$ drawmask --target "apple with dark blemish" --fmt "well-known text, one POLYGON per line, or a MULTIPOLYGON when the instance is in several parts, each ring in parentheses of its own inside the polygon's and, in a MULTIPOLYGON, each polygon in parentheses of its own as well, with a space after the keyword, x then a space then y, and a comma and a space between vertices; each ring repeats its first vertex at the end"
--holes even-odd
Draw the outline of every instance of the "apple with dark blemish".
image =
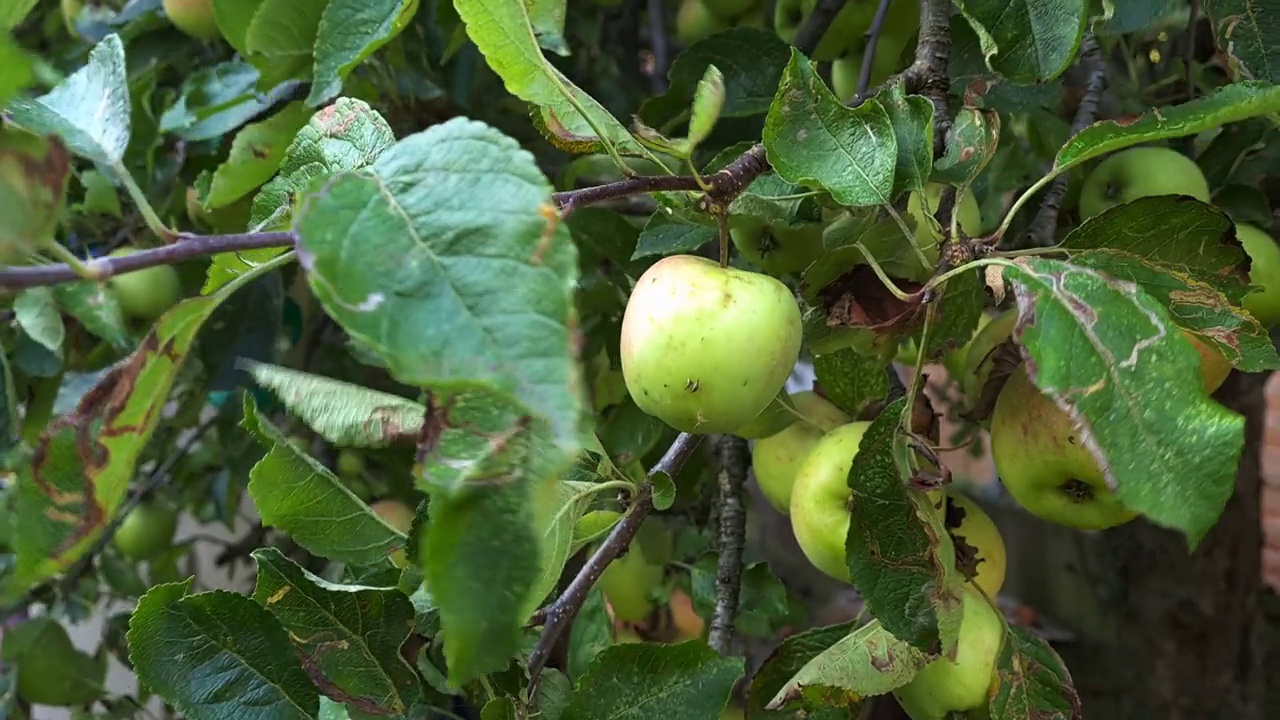
POLYGON ((769 276, 721 266, 709 259, 679 254, 657 262, 640 277, 628 301, 621 330, 621 364, 626 387, 639 408, 679 430, 696 433, 731 433, 756 419, 782 389, 798 359, 803 328, 796 299, 784 284, 769 276))

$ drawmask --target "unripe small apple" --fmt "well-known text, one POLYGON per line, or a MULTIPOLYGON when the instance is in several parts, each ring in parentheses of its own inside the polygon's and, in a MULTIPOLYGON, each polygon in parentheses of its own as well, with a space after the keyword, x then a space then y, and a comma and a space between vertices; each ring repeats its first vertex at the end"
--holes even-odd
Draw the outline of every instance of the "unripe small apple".
MULTIPOLYGON (((372 503, 370 507, 380 518, 393 528, 406 535, 410 533, 416 513, 413 509, 398 500, 388 499, 372 503)), ((398 567, 404 568, 408 563, 407 555, 405 549, 400 549, 393 552, 390 557, 393 563, 398 567)))
POLYGON ((727 30, 730 26, 725 20, 711 12, 701 0, 682 0, 676 16, 676 37, 679 42, 685 45, 690 45, 720 32, 727 30))
POLYGON ((650 563, 639 544, 632 543, 625 554, 612 561, 606 568, 599 581, 600 586, 617 622, 637 623, 647 618, 654 606, 650 595, 663 582, 664 566, 650 563))
POLYGON ((974 712, 973 717, 985 717, 989 689, 995 680, 996 663, 1004 640, 1005 621, 995 608, 970 584, 966 583, 961 592, 962 603, 960 628, 954 659, 943 657, 927 665, 907 684, 893 691, 900 705, 913 720, 942 720, 952 713, 974 712))
POLYGON ((1081 217, 1086 219, 1098 215, 1112 207, 1145 197, 1168 195, 1187 195, 1205 202, 1210 202, 1210 191, 1206 178, 1194 160, 1170 148, 1158 147, 1135 147, 1118 152, 1105 159, 1090 173, 1081 186, 1079 205, 1081 217))
POLYGON ((781 282, 767 275, 720 267, 718 263, 696 256, 676 255, 657 262, 640 277, 627 304, 621 330, 621 364, 628 391, 639 408, 681 431, 703 433, 731 433, 753 421, 779 395, 798 358, 802 333, 800 313, 794 296, 781 282))
POLYGON ((864 434, 870 426, 870 422, 853 422, 837 428, 824 436, 812 449, 796 474, 792 489, 790 511, 793 532, 803 553, 814 566, 829 576, 847 583, 851 581, 846 558, 846 541, 851 523, 849 505, 852 496, 848 486, 848 475, 864 434))
POLYGON ((789 513, 793 483, 802 464, 826 433, 853 420, 846 413, 814 392, 795 393, 792 397, 799 418, 781 432, 756 442, 752 452, 752 468, 759 487, 772 506, 784 514, 789 513))
POLYGON ((1250 283, 1261 287, 1260 291, 1251 293, 1245 297, 1243 305, 1263 326, 1271 326, 1280 321, 1280 248, 1272 236, 1258 227, 1246 224, 1237 224, 1236 228, 1238 237, 1251 260, 1250 283))
POLYGON ((124 556, 137 560, 152 560, 164 554, 173 547, 173 537, 177 527, 178 519, 177 513, 157 503, 145 502, 129 512, 113 536, 113 543, 124 556))
POLYGON ((174 26, 183 32, 195 38, 208 41, 220 37, 220 30, 216 21, 213 9, 212 0, 163 0, 163 7, 166 15, 174 26))
POLYGON ((349 449, 343 449, 338 454, 336 464, 337 474, 341 477, 358 477, 363 474, 365 466, 364 458, 359 452, 349 449))
MULTIPOLYGON (((131 318, 149 322, 158 318, 170 309, 182 296, 181 282, 176 269, 167 265, 161 265, 114 276, 107 281, 123 313, 131 318)), ((122 257, 137 253, 137 249, 124 247, 111 252, 109 257, 122 257)))
POLYGON ((734 244, 744 257, 770 274, 781 275, 803 271, 822 255, 824 225, 815 223, 793 228, 772 226, 757 218, 741 217, 731 221, 730 235, 734 244))

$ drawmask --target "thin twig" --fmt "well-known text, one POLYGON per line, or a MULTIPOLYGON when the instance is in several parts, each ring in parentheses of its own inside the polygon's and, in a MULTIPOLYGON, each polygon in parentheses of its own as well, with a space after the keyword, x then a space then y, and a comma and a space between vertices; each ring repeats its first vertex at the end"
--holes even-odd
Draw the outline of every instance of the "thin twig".
POLYGON ((729 435, 721 438, 719 446, 718 500, 719 518, 717 533, 718 560, 715 587, 715 603, 710 625, 708 644, 723 656, 731 654, 734 629, 738 612, 743 568, 743 550, 745 542, 745 516, 743 493, 749 462, 749 452, 746 441, 739 437, 729 435))
POLYGON ((880 0, 878 7, 872 21, 871 25, 864 35, 866 45, 859 77, 856 88, 856 94, 862 97, 867 91, 869 86, 880 35, 893 0, 880 0))
MULTIPOLYGON (((1080 63, 1087 73, 1085 90, 1072 122, 1071 133, 1076 134, 1094 122, 1102 93, 1106 86, 1106 61, 1092 33, 1086 33, 1081 44, 1080 63)), ((1069 177, 1065 174, 1058 176, 1051 184, 1038 211, 1027 232, 1030 245, 1045 247, 1054 245, 1061 203, 1066 194, 1069 177)))
POLYGON ((528 659, 528 669, 531 683, 536 683, 557 641, 567 629, 585 602, 591 589, 611 562, 627 548, 654 507, 652 478, 661 472, 673 477, 682 468, 699 444, 703 436, 681 433, 660 460, 648 473, 648 479, 641 483, 630 507, 590 558, 586 562, 562 594, 540 613, 544 620, 542 632, 528 659))
MULTIPOLYGON (((117 275, 219 253, 275 247, 291 247, 295 241, 295 234, 285 231, 214 235, 179 234, 176 242, 156 248, 140 251, 126 256, 96 258, 85 263, 99 281, 117 275)), ((84 280, 65 262, 31 267, 0 267, 0 290, 14 290, 84 280)))
POLYGON ((809 15, 804 24, 800 27, 791 44, 806 56, 812 55, 836 17, 844 8, 850 0, 819 0, 809 15))
POLYGON ((650 47, 653 59, 653 65, 651 79, 652 90, 655 95, 660 95, 666 92, 667 86, 667 72, 669 57, 669 40, 666 29, 666 14, 663 0, 648 0, 647 4, 649 25, 650 47))

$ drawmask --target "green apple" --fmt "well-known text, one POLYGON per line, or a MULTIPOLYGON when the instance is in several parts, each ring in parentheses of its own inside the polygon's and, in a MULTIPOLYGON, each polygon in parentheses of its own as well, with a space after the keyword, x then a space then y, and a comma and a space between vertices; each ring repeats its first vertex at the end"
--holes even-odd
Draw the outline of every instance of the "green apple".
MULTIPOLYGON (((877 8, 877 2, 848 2, 833 20, 812 54, 811 59, 819 62, 832 61, 846 53, 861 55, 865 47, 865 34, 872 24, 877 8)), ((919 27, 918 3, 900 2, 893 5, 882 29, 878 43, 876 65, 878 70, 882 52, 896 62, 907 42, 919 27)), ((818 0, 802 0, 803 12, 806 19, 816 7, 818 0)))
POLYGON ((1024 509, 1045 520, 1082 529, 1104 529, 1132 521, 1139 514, 1122 506, 1097 463, 1080 438, 1070 417, 1032 383, 1023 364, 1010 376, 999 395, 991 418, 990 437, 991 451, 999 477, 1010 494, 1024 509))
MULTIPOLYGON (((401 533, 407 535, 411 532, 412 525, 416 514, 414 510, 407 505, 397 500, 387 499, 372 503, 370 507, 376 515, 389 525, 401 533)), ((407 552, 402 548, 396 550, 391 554, 390 558, 395 565, 402 568, 408 565, 407 552)))
POLYGON ((136 560, 151 560, 163 554, 173 547, 173 537, 176 530, 178 519, 177 513, 157 503, 145 502, 129 512, 114 535, 113 542, 123 555, 136 560))
POLYGON ((1212 393, 1220 387, 1229 375, 1232 369, 1231 363, 1217 349, 1185 330, 1181 330, 1183 337, 1187 339, 1200 356, 1200 369, 1206 393, 1212 393))
POLYGON ((795 35, 803 24, 808 15, 804 0, 777 0, 774 6, 774 29, 781 39, 789 43, 794 39, 795 35))
POLYGON ((689 45, 730 28, 729 23, 714 14, 699 0, 682 0, 676 16, 676 38, 681 44, 689 45))
POLYGON ((213 0, 163 0, 163 6, 165 14, 176 28, 193 37, 203 40, 212 40, 220 37, 220 30, 216 22, 213 9, 213 0))
POLYGON ((738 217, 731 222, 730 235, 735 246, 743 256, 771 275, 783 275, 803 271, 822 255, 824 225, 815 223, 793 228, 770 225, 756 218, 748 217, 738 217))
POLYGON ((336 466, 337 474, 341 477, 358 477, 362 475, 365 468, 365 464, 363 456, 359 452, 349 449, 343 449, 338 454, 336 462, 336 466))
POLYGON ((789 513, 793 483, 803 462, 825 434, 853 420, 848 414, 811 390, 792 395, 798 419, 781 432, 756 442, 752 452, 752 468, 759 486, 771 505, 784 514, 789 513))
POLYGON ((965 351, 961 373, 958 379, 962 386, 963 393, 971 402, 980 397, 989 379, 996 360, 996 350, 1010 339, 1018 314, 1017 309, 1010 309, 1001 313, 981 327, 971 340, 965 351))
POLYGON ((74 37, 78 35, 74 23, 83 9, 85 2, 84 0, 60 0, 60 8, 64 23, 69 33, 74 37))
MULTIPOLYGON (((166 264, 113 276, 108 283, 123 313, 132 318, 149 322, 158 318, 171 308, 182 296, 181 282, 175 269, 166 264)), ((122 257, 137 253, 137 249, 124 247, 111 252, 109 257, 122 257)))
POLYGON ((846 540, 850 524, 848 475, 864 434, 870 426, 870 422, 853 422, 834 429, 815 444, 795 475, 790 502, 790 513, 793 532, 803 553, 816 568, 835 579, 848 583, 850 579, 846 558, 846 540))
MULTIPOLYGON (((916 223, 915 242, 935 265, 939 256, 941 240, 949 233, 949 228, 939 228, 933 213, 937 210, 944 185, 937 183, 927 183, 923 194, 916 192, 909 194, 907 210, 916 223)), ((971 237, 980 236, 984 227, 979 206, 970 189, 960 199, 958 209, 958 219, 960 227, 964 234, 971 237)))
POLYGON ((1085 179, 1081 188, 1079 207, 1082 219, 1093 217, 1112 207, 1145 197, 1167 195, 1187 195, 1205 202, 1210 202, 1210 191, 1204 174, 1192 159, 1172 149, 1160 147, 1137 147, 1121 151, 1103 160, 1085 179))
POLYGON ((732 20, 744 15, 755 7, 757 0, 701 0, 702 4, 706 7, 709 12, 718 17, 727 20, 732 20))
POLYGON ((91 704, 103 695, 106 665, 75 648, 65 627, 54 619, 47 617, 36 617, 5 631, 3 650, 3 659, 6 665, 17 665, 16 689, 18 697, 31 704, 60 707, 73 707, 91 704))
POLYGON ((802 326, 797 302, 788 288, 771 276, 723 267, 709 259, 679 254, 658 261, 641 276, 631 294, 623 317, 620 347, 621 364, 628 391, 639 408, 681 431, 703 433, 730 433, 750 423, 765 410, 783 388, 797 360, 801 344, 802 326))
POLYGON ((1242 304, 1263 326, 1270 326, 1280 322, 1280 248, 1273 237, 1265 231, 1252 225, 1237 223, 1236 228, 1238 237, 1251 260, 1250 283, 1262 287, 1260 291, 1248 294, 1242 304))
POLYGON ((953 713, 975 712, 973 717, 984 717, 991 685, 996 681, 996 663, 1004 641, 1005 621, 987 599, 967 582, 961 592, 962 604, 959 634, 954 658, 942 657, 925 666, 910 682, 894 691, 894 695, 912 720, 943 720, 953 713))
POLYGON ((1004 541, 995 523, 978 505, 958 491, 952 490, 946 493, 946 505, 945 524, 953 539, 962 540, 975 552, 976 574, 971 580, 989 597, 995 598, 1003 586, 1007 567, 1007 555, 1004 541))
POLYGON ((639 543, 632 543, 625 554, 612 561, 606 568, 598 581, 616 621, 631 623, 642 621, 652 612, 654 605, 650 594, 663 583, 664 567, 649 561, 639 543))
MULTIPOLYGON (((865 42, 861 41, 847 47, 841 55, 833 60, 831 67, 833 92, 843 103, 855 97, 865 54, 865 42)), ((900 59, 905 44, 900 39, 882 36, 876 46, 868 88, 873 88, 884 82, 900 69, 900 59)))

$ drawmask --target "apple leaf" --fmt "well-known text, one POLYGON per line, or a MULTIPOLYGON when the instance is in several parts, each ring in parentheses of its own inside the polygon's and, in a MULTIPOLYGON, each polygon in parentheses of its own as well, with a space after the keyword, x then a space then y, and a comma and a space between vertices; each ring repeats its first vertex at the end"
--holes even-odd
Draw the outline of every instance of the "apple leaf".
POLYGON ((397 36, 412 19, 419 6, 419 0, 328 0, 323 10, 314 44, 314 62, 312 84, 305 103, 311 107, 319 106, 341 92, 344 79, 353 69, 397 36))
POLYGON ((620 153, 650 157, 649 152, 635 140, 625 126, 592 96, 575 85, 543 55, 526 3, 507 0, 455 0, 454 6, 465 25, 467 34, 485 58, 490 68, 503 80, 507 90, 517 97, 536 106, 539 111, 539 126, 553 143, 585 151, 599 149, 602 143, 613 146, 620 153))
POLYGON ((774 33, 755 28, 736 27, 700 40, 681 52, 672 63, 668 72, 669 88, 665 94, 647 99, 640 108, 640 116, 646 123, 656 127, 663 126, 689 111, 698 83, 712 64, 720 69, 723 75, 725 92, 721 117, 731 118, 763 114, 769 109, 790 56, 789 47, 774 33))
POLYGON ((558 445, 569 456, 578 450, 583 395, 570 329, 578 261, 568 228, 560 223, 551 200, 551 187, 530 155, 512 139, 479 122, 458 118, 405 138, 381 155, 369 171, 342 173, 312 186, 295 216, 299 256, 311 288, 330 316, 347 330, 355 342, 381 359, 395 378, 406 384, 446 391, 476 386, 493 388, 548 422, 558 445), (478 206, 473 199, 483 196, 489 199, 478 206))
POLYGON ((679 145, 685 157, 689 157, 697 146, 709 137, 720 117, 725 101, 726 88, 723 73, 714 65, 709 65, 704 76, 697 84, 690 112, 688 138, 679 145))
POLYGON ((931 359, 941 357, 946 353, 964 346, 976 331, 984 307, 985 297, 981 270, 960 273, 947 281, 935 310, 935 321, 929 329, 925 357, 931 359))
POLYGON ((954 548, 941 523, 907 487, 906 444, 900 428, 907 401, 905 397, 890 403, 870 425, 863 437, 848 476, 850 521, 846 544, 846 557, 852 580, 870 611, 891 634, 926 652, 937 652, 954 643, 950 616, 959 609, 959 601, 947 586, 947 577, 955 568, 954 548))
POLYGON ((603 592, 598 583, 589 591, 581 610, 575 617, 569 631, 567 671, 570 678, 577 680, 589 669, 592 662, 599 653, 614 644, 614 628, 607 611, 603 592))
POLYGON ((4 105, 16 94, 30 85, 34 81, 33 59, 12 36, 7 34, 0 34, 0 106, 4 105))
POLYGON ((816 205, 804 198, 774 199, 803 194, 804 188, 782 178, 775 173, 769 172, 757 177, 729 206, 730 216, 747 216, 761 219, 773 226, 796 227, 821 220, 821 214, 816 205))
POLYGON ((211 0, 214 16, 222 35, 237 52, 246 57, 250 55, 246 42, 249 27, 252 22, 257 11, 263 5, 263 0, 211 0))
POLYGON ((418 675, 399 651, 413 630, 414 608, 400 589, 334 584, 314 575, 284 556, 278 549, 267 546, 251 553, 258 567, 253 599, 269 611, 288 633, 308 675, 330 696, 350 698, 347 702, 363 712, 378 715, 403 715, 420 694, 418 675))
POLYGON ((406 537, 380 517, 329 470, 298 448, 258 411, 252 394, 245 393, 242 425, 268 452, 250 471, 248 490, 264 524, 285 531, 301 546, 318 556, 356 565, 387 563, 391 554, 407 545, 406 537))
POLYGON ((1009 626, 996 665, 996 674, 999 682, 995 693, 991 695, 988 707, 992 720, 1010 720, 1035 717, 1039 720, 1082 720, 1083 716, 1080 699, 1067 669, 1058 654, 1042 639, 1023 627, 1009 626))
POLYGON ((794 718, 795 714, 790 708, 775 710, 767 708, 797 674, 813 660, 854 632, 857 624, 852 621, 831 626, 814 628, 789 636, 776 646, 752 677, 748 687, 746 704, 748 717, 766 720, 778 720, 794 718))
POLYGON ((657 256, 664 256, 690 252, 718 239, 718 233, 715 228, 702 225, 687 223, 660 210, 652 215, 639 235, 637 245, 631 259, 636 260, 657 256))
POLYGON ((573 697, 562 716, 562 720, 595 720, 599 718, 618 720, 649 720, 653 718, 716 718, 727 703, 734 685, 744 671, 741 658, 722 657, 699 639, 677 644, 628 643, 611 646, 597 654, 588 669, 578 681, 573 697))
POLYGON ((934 106, 930 100, 920 95, 907 95, 899 84, 893 84, 873 97, 886 111, 896 138, 897 158, 892 196, 895 197, 904 192, 923 189, 932 171, 934 143, 934 106))
POLYGON ((957 0, 956 4, 977 33, 989 68, 1016 83, 1026 85, 1055 78, 1065 70, 1074 58, 1082 39, 1088 14, 1086 0, 957 0))
POLYGON ((1229 217, 1219 209, 1188 196, 1157 196, 1143 198, 1117 206, 1087 220, 1068 234, 1060 246, 1069 250, 1105 249, 1123 252, 1145 260, 1156 262, 1187 276, 1210 284, 1238 306, 1247 292, 1248 271, 1247 256, 1235 236, 1234 225, 1229 217))
MULTIPOLYGON (((783 628, 791 617, 792 604, 789 598, 786 587, 766 562, 757 562, 746 565, 742 570, 738 610, 734 626, 740 634, 760 638, 770 638, 783 628)), ((716 603, 716 578, 718 567, 718 555, 713 551, 702 555, 689 571, 690 591, 695 611, 702 617, 711 617, 716 603)))
POLYGON ((1103 22, 1095 26, 1095 32, 1101 35, 1118 35, 1144 30, 1184 8, 1180 0, 1101 0, 1103 22))
POLYGON ((946 153, 935 162, 930 180, 963 186, 969 184, 984 170, 995 155, 998 145, 1001 128, 1000 115, 995 111, 966 107, 959 110, 947 134, 946 153))
POLYGON ((889 389, 886 363, 875 357, 864 355, 848 347, 832 353, 816 355, 812 360, 817 385, 821 390, 824 397, 853 417, 857 417, 870 403, 884 398, 889 389))
POLYGON ((1232 175, 1248 155, 1260 147, 1272 125, 1267 119, 1256 119, 1228 124, 1221 127, 1219 132, 1195 158, 1197 164, 1204 174, 1210 188, 1220 188, 1228 183, 1232 175))
POLYGON ((1231 123, 1280 112, 1280 86, 1254 82, 1241 82, 1223 86, 1211 94, 1179 105, 1155 108, 1139 116, 1098 122, 1077 133, 1058 151, 1054 165, 1055 172, 1060 172, 1102 155, 1132 146, 1164 139, 1188 136, 1231 123))
POLYGON ((808 661, 793 676, 776 694, 769 704, 770 710, 796 705, 807 708, 855 706, 866 698, 887 693, 908 683, 929 660, 929 656, 885 630, 877 619, 853 631, 808 661))
POLYGON ((249 23, 245 37, 245 47, 251 62, 273 81, 289 78, 307 79, 310 75, 321 18, 330 0, 261 0, 249 23))
POLYGON ((1280 16, 1274 3, 1263 0, 1210 0, 1206 5, 1206 9, 1215 29, 1216 44, 1227 60, 1227 66, 1233 78, 1275 82, 1280 81, 1276 68, 1280 66, 1280 48, 1274 40, 1280 33, 1280 16))
POLYGON ((48 287, 35 287, 20 291, 13 301, 14 318, 25 333, 33 340, 55 354, 61 354, 66 334, 66 329, 52 289, 48 287))
POLYGON ((826 190, 842 205, 855 206, 883 205, 892 199, 898 155, 897 141, 889 115, 880 103, 872 98, 855 109, 843 106, 818 75, 811 61, 794 49, 765 121, 763 136, 769 162, 778 175, 796 184, 826 190))
POLYGON ((260 78, 259 70, 246 62, 229 61, 197 71, 185 80, 179 99, 161 114, 159 130, 190 142, 215 139, 231 133, 245 123, 289 98, 294 88, 294 82, 283 82, 261 93, 257 88, 260 78))
POLYGON ((1006 268, 1005 277, 1012 282, 1017 295, 1019 316, 1014 331, 1033 382, 1071 416, 1086 447, 1098 461, 1123 506, 1142 513, 1157 524, 1184 532, 1194 548, 1220 515, 1234 485, 1236 464, 1243 446, 1243 418, 1209 399, 1203 390, 1197 352, 1172 328, 1167 310, 1135 284, 1106 276, 1092 269, 1048 259, 1019 259, 1006 268))
POLYGON ((1104 249, 1078 253, 1071 258, 1074 264, 1099 270, 1111 276, 1135 283, 1163 305, 1175 322, 1216 347, 1233 366, 1245 372, 1257 372, 1280 369, 1280 360, 1267 329, 1228 297, 1210 285, 1187 275, 1178 268, 1142 259, 1123 252, 1104 249))
POLYGON ((213 173, 208 196, 202 199, 203 206, 210 209, 226 206, 251 192, 274 176, 297 132, 308 122, 310 113, 302 102, 292 102, 270 117, 244 127, 236 134, 227 158, 213 173))
POLYGON ((418 402, 361 386, 275 365, 242 360, 239 364, 260 385, 273 391, 287 409, 327 441, 339 447, 386 447, 398 440, 415 437, 423 425, 426 408, 418 402))
POLYGON ((957 12, 950 19, 952 46, 948 68, 953 92, 960 94, 965 105, 1011 113, 1025 113, 1039 109, 1058 107, 1063 93, 1062 77, 1031 85, 1017 85, 990 71, 981 39, 971 24, 957 12))
POLYGON ((7 31, 11 30, 21 24, 33 8, 38 4, 39 0, 11 0, 0 5, 0 29, 7 31))
POLYGON ((127 637, 129 659, 141 683, 159 694, 185 717, 195 720, 223 720, 230 713, 243 720, 308 720, 317 716, 320 696, 294 652, 288 633, 268 611, 243 595, 219 590, 189 595, 191 579, 182 582, 153 586, 140 600, 130 619, 127 637))

